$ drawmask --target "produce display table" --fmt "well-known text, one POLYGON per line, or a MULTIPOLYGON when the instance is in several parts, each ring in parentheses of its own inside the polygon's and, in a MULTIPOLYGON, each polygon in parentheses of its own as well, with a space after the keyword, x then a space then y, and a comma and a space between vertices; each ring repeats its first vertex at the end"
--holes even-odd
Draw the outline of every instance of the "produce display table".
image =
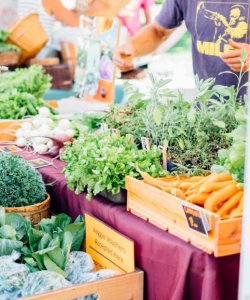
MULTIPOLYGON (((154 300, 215 300, 219 299, 232 300, 237 299, 239 268, 239 255, 234 255, 220 258, 216 258, 203 252, 195 247, 131 214, 126 211, 126 206, 113 204, 100 197, 96 197, 91 201, 87 201, 84 193, 77 195, 68 189, 63 174, 61 173, 64 163, 55 159, 54 166, 49 166, 39 169, 44 179, 47 184, 51 183, 48 189, 52 199, 52 209, 56 212, 64 212, 68 214, 73 218, 86 212, 93 215, 126 236, 132 239, 135 243, 135 250, 136 266, 145 271, 145 299, 154 300)), ((21 155, 26 159, 43 158, 50 161, 50 158, 43 156, 36 156, 25 153, 21 155)))

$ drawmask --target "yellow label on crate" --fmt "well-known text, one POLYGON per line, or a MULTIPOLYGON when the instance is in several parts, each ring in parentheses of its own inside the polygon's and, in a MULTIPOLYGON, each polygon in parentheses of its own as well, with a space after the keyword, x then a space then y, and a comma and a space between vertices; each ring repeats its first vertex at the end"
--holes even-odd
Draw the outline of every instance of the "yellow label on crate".
POLYGON ((14 145, 1 145, 0 147, 0 151, 4 152, 11 153, 21 152, 23 150, 18 147, 14 145))
POLYGON ((134 242, 124 236, 108 226, 99 220, 85 213, 86 231, 86 252, 91 255, 96 265, 97 269, 112 269, 117 270, 124 273, 132 272, 135 270, 134 255, 134 242))

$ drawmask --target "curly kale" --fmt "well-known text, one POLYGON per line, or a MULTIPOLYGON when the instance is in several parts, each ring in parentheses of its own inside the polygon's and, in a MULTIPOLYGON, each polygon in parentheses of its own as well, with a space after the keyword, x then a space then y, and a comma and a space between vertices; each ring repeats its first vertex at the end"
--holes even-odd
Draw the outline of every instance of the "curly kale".
POLYGON ((0 155, 0 205, 6 207, 17 207, 31 205, 41 202, 45 199, 46 190, 45 185, 39 172, 30 166, 28 162, 22 158, 6 153, 2 152, 0 155))

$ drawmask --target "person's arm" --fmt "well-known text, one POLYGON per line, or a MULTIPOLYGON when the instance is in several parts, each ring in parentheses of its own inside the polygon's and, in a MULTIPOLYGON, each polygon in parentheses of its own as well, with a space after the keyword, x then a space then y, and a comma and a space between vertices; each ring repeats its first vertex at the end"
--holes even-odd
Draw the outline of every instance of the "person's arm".
POLYGON ((249 63, 250 57, 250 44, 242 43, 238 43, 232 40, 229 40, 229 44, 236 50, 233 50, 227 53, 221 55, 221 58, 225 64, 229 66, 232 71, 236 72, 240 72, 242 68, 242 71, 246 71, 250 69, 249 68, 250 62, 249 63), (241 57, 243 49, 244 49, 246 54, 246 58, 244 62, 242 63, 244 64, 243 69, 242 66, 241 57))
POLYGON ((55 16, 56 19, 60 21, 69 26, 76 27, 79 25, 79 16, 76 12, 66 9, 62 4, 60 0, 52 0, 54 1, 48 0, 43 0, 43 4, 46 11, 48 13, 55 16))
POLYGON ((145 24, 150 24, 152 20, 151 21, 150 7, 153 5, 154 1, 150 0, 146 0, 142 1, 142 2, 141 6, 144 12, 145 18, 145 24))
POLYGON ((150 24, 151 20, 151 16, 150 11, 149 9, 144 9, 145 20, 145 24, 150 24))
POLYGON ((113 58, 116 65, 123 71, 127 71, 133 69, 133 58, 135 57, 142 56, 148 54, 152 52, 162 43, 170 36, 174 29, 166 29, 162 27, 156 23, 152 23, 142 28, 130 41, 130 42, 116 49, 114 52, 113 58))
POLYGON ((85 15, 90 16, 100 16, 102 12, 104 12, 110 9, 110 6, 108 2, 100 0, 92 0, 94 1, 89 1, 89 6, 84 13, 85 15))
POLYGON ((89 5, 83 13, 88 16, 94 16, 109 17, 113 17, 117 16, 117 15, 121 9, 129 3, 129 0, 118 0, 110 2, 111 1, 105 0, 89 0, 87 1, 89 5))

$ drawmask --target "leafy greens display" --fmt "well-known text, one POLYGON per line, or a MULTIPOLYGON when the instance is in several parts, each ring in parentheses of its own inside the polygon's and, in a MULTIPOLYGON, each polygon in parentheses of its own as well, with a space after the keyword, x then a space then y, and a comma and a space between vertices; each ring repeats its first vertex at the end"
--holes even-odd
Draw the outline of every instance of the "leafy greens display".
POLYGON ((83 218, 79 216, 73 223, 71 218, 65 214, 60 214, 49 219, 43 219, 39 224, 38 229, 35 229, 28 220, 15 213, 5 213, 4 207, 0 207, 0 256, 5 255, 11 255, 14 250, 22 254, 21 259, 25 261, 27 266, 33 271, 42 270, 48 270, 57 272, 65 276, 64 270, 66 265, 66 261, 71 251, 78 251, 80 248, 84 237, 85 227, 83 218))
POLYGON ((45 103, 42 99, 38 98, 37 98, 31 94, 25 92, 21 92, 13 91, 15 92, 5 93, 0 93, 0 119, 22 119, 29 116, 33 116, 37 115, 40 107, 48 107, 53 114, 55 114, 55 111, 45 103))
POLYGON ((218 162, 217 153, 219 149, 228 147, 230 143, 225 134, 231 132, 237 125, 237 121, 235 115, 241 104, 236 101, 236 92, 234 87, 214 86, 215 79, 202 80, 200 81, 196 77, 197 85, 199 91, 195 99, 191 101, 185 100, 183 95, 180 91, 176 96, 168 90, 166 86, 169 80, 158 79, 154 76, 150 74, 151 84, 150 89, 148 94, 139 93, 133 86, 127 84, 127 91, 131 96, 123 108, 115 105, 111 108, 110 113, 103 118, 103 122, 106 122, 110 128, 116 128, 120 130, 122 134, 133 134, 136 142, 139 146, 141 136, 145 136, 149 138, 152 144, 165 146, 168 151, 168 159, 175 163, 179 168, 179 172, 193 172, 201 170, 210 170, 211 165, 218 162))
POLYGON ((227 135, 231 143, 230 147, 226 149, 221 149, 218 151, 219 163, 218 165, 212 165, 212 173, 219 173, 228 172, 232 175, 234 179, 240 183, 244 183, 244 170, 245 162, 246 140, 247 118, 246 108, 245 110, 243 107, 237 111, 235 117, 239 124, 232 132, 227 135))
POLYGON ((50 83, 51 77, 45 73, 40 65, 33 65, 28 68, 23 68, 17 69, 13 72, 8 73, 1 76, 0 87, 0 93, 8 93, 11 91, 15 90, 19 92, 24 92, 29 93, 37 97, 42 97, 45 92, 49 89, 51 85, 50 83))
POLYGON ((28 116, 33 116, 38 114, 38 109, 45 106, 49 108, 51 112, 55 114, 55 110, 50 107, 40 98, 50 86, 50 76, 43 73, 42 66, 34 65, 27 69, 18 69, 14 72, 9 73, 1 76, 0 87, 0 119, 21 119, 28 116))
POLYGON ((161 156, 161 152, 155 148, 149 151, 138 150, 130 136, 121 137, 107 133, 102 133, 96 136, 88 134, 71 144, 66 144, 66 149, 62 154, 61 159, 66 162, 64 172, 68 186, 71 190, 75 190, 77 195, 87 189, 87 198, 90 199, 95 195, 105 190, 114 194, 119 193, 121 189, 125 189, 125 176, 130 175, 130 176, 140 178, 140 174, 137 172, 137 168, 150 174, 154 177, 163 175, 164 171, 161 166, 160 162, 161 156))

